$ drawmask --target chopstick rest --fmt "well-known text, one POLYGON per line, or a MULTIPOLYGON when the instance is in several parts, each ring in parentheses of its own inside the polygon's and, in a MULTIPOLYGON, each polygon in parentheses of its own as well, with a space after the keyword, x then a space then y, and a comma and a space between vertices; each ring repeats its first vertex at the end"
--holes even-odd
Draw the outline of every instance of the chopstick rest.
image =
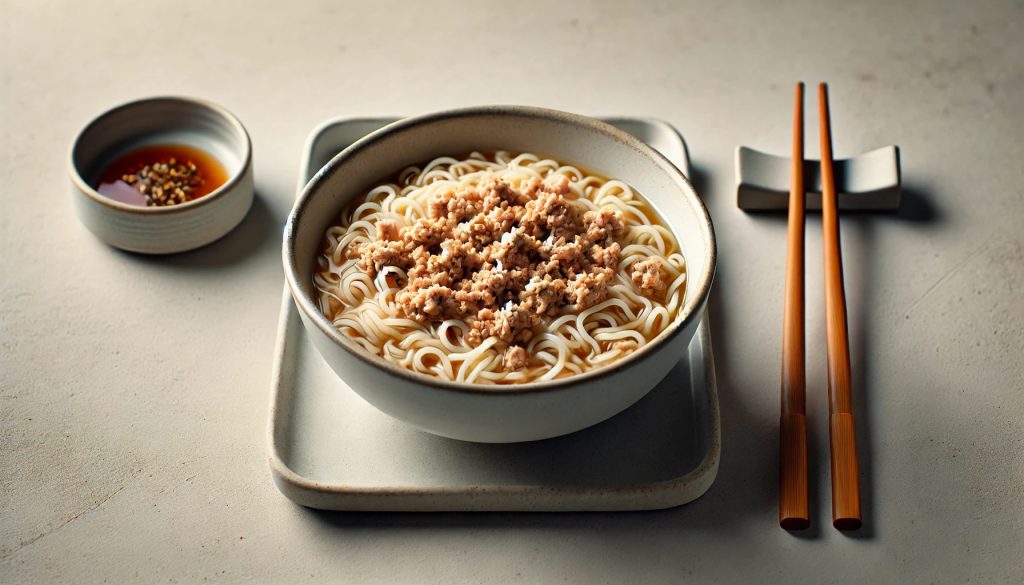
MULTIPOLYGON (((835 178, 839 209, 843 211, 897 211, 901 203, 900 147, 890 145, 834 162, 835 178)), ((766 153, 744 146, 737 146, 735 153, 737 192, 737 204, 742 210, 754 212, 784 210, 788 209, 791 168, 791 159, 766 153)), ((808 210, 821 210, 822 179, 819 160, 805 160, 802 168, 807 190, 805 205, 808 210)))

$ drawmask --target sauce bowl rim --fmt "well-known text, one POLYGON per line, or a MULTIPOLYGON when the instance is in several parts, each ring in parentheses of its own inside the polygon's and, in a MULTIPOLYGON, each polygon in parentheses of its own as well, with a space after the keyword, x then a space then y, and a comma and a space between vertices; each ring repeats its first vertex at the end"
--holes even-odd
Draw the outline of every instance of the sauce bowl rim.
MULTIPOLYGON (((94 118, 79 131, 72 143, 68 155, 68 165, 71 178, 77 189, 91 199, 109 208, 122 212, 144 215, 171 215, 188 212, 206 205, 222 198, 240 184, 252 163, 252 145, 250 136, 239 119, 227 109, 213 102, 199 98, 183 96, 156 96, 131 101, 108 109, 94 118), (128 109, 151 106, 152 104, 174 102, 198 109, 205 109, 226 120, 242 141, 241 164, 236 172, 228 174, 228 178, 221 186, 207 194, 182 204, 167 206, 139 206, 117 201, 101 194, 84 179, 75 161, 76 156, 88 132, 105 119, 128 109)), ((190 144, 184 144, 196 148, 200 148, 190 144)))

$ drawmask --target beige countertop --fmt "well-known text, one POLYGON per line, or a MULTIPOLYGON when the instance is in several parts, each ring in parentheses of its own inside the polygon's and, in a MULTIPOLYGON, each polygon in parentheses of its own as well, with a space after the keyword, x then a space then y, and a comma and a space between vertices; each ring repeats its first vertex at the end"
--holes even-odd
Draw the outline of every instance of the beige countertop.
MULTIPOLYGON (((39 2, 0 4, 0 369, 0 582, 269 582, 426 583, 825 582, 1020 583, 1024 578, 1024 235, 1024 8, 1019 2, 779 3, 473 2, 341 3, 39 2), (302 143, 313 126, 329 117, 420 113, 452 106, 517 102, 591 114, 659 117, 677 126, 688 139, 698 187, 709 205, 719 238, 720 264, 711 305, 723 426, 721 473, 705 497, 682 508, 652 513, 425 515, 324 514, 297 507, 274 488, 266 460, 270 370, 281 289, 280 228, 294 195, 302 143), (813 530, 793 535, 776 527, 776 452, 785 222, 781 216, 750 216, 735 208, 733 149, 739 144, 788 153, 792 82, 830 81, 835 151, 841 157, 895 142, 902 148, 906 206, 898 215, 846 217, 843 235, 866 519, 861 532, 843 535, 830 527, 819 220, 808 221, 808 374, 811 421, 813 530), (168 257, 145 257, 118 252, 97 241, 72 215, 65 164, 70 139, 89 118, 117 103, 156 94, 196 95, 221 103, 241 117, 253 136, 258 199, 245 222, 226 238, 202 250, 168 257)), ((808 157, 816 156, 815 123, 808 121, 808 157)))

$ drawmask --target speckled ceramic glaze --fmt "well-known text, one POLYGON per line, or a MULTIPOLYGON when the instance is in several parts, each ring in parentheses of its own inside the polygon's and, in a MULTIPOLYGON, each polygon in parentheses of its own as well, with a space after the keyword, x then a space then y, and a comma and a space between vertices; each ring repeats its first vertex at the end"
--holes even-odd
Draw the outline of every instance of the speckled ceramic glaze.
POLYGON ((714 235, 708 212, 688 180, 668 160, 637 139, 603 122, 567 113, 530 107, 501 106, 458 109, 402 120, 369 135, 334 157, 302 190, 284 228, 283 259, 286 278, 307 333, 332 370, 366 400, 384 412, 431 433, 463 440, 486 442, 516 442, 549 438, 585 428, 619 413, 647 394, 685 354, 707 300, 716 262, 714 235), (629 182, 656 207, 678 237, 687 263, 688 283, 681 317, 647 345, 610 366, 560 380, 501 386, 447 382, 392 365, 369 353, 337 331, 320 312, 313 298, 312 273, 324 232, 346 206, 380 180, 409 165, 443 155, 494 149, 536 152, 629 182))
POLYGON ((69 159, 72 199, 78 217, 96 236, 110 245, 129 251, 153 254, 173 253, 197 248, 224 236, 242 221, 252 204, 254 193, 250 138, 239 120, 220 106, 200 100, 175 97, 160 97, 131 102, 108 111, 89 123, 76 138, 71 148, 69 159), (207 195, 184 204, 167 207, 140 207, 113 200, 101 194, 93 187, 105 167, 121 156, 137 148, 158 144, 183 144, 202 149, 217 158, 227 171, 228 179, 221 187, 207 195))

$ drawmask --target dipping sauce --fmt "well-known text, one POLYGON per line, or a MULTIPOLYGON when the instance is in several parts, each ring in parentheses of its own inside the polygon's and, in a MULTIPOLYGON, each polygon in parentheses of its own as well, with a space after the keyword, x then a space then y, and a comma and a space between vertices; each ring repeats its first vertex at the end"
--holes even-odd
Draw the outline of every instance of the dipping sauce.
POLYGON ((97 190, 102 194, 116 201, 138 206, 157 207, 179 205, 202 197, 216 190, 226 182, 228 177, 224 166, 213 156, 197 148, 179 144, 145 146, 119 158, 103 172, 97 190))

